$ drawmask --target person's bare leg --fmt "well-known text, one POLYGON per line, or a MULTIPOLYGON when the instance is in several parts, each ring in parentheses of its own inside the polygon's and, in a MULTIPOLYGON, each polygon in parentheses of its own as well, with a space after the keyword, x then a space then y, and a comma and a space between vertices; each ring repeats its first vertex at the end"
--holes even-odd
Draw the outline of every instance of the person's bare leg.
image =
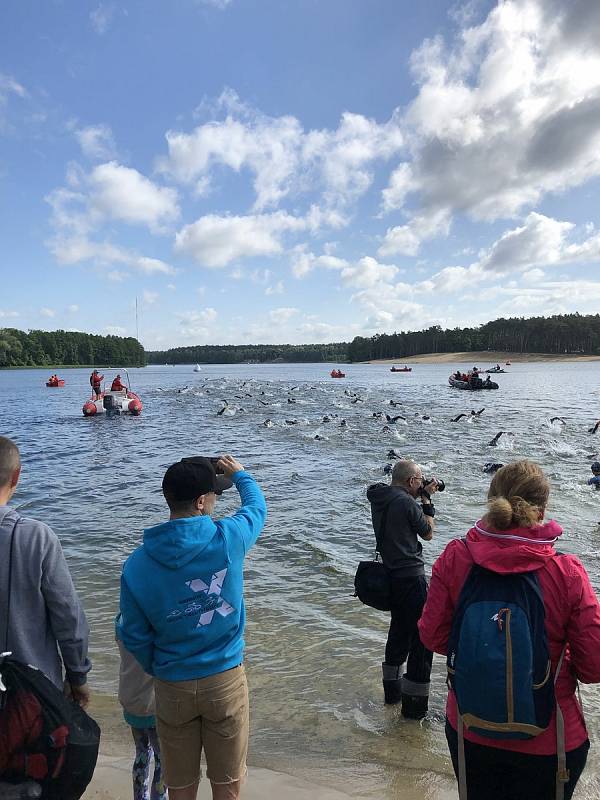
POLYGON ((169 800, 196 800, 199 783, 197 782, 190 786, 183 788, 169 788, 168 791, 169 800))
MULTIPOLYGON (((238 800, 240 795, 241 781, 235 781, 235 782, 224 784, 211 783, 213 800, 238 800)), ((169 793, 170 800, 181 800, 177 798, 173 799, 171 793, 169 793)))

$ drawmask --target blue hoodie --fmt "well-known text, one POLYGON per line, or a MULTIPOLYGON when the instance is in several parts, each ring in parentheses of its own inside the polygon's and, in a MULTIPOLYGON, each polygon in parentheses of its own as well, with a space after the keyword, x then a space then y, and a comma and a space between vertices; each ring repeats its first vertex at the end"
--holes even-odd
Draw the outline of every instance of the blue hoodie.
POLYGON ((265 521, 267 511, 264 496, 251 475, 240 470, 232 476, 243 505, 233 516, 216 521, 205 515, 176 519, 144 530, 143 543, 125 562, 121 579, 120 620, 118 624, 118 637, 147 673, 168 681, 192 680, 229 670, 243 661, 245 614, 243 595, 243 567, 245 555, 256 541, 265 521))

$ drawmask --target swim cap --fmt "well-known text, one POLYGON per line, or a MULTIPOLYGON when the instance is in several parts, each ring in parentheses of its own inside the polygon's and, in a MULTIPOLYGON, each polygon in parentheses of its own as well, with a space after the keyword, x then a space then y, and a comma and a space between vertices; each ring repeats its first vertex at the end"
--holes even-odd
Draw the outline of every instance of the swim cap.
POLYGON ((598 461, 594 461, 591 466, 591 470, 594 472, 600 472, 600 462, 598 461))

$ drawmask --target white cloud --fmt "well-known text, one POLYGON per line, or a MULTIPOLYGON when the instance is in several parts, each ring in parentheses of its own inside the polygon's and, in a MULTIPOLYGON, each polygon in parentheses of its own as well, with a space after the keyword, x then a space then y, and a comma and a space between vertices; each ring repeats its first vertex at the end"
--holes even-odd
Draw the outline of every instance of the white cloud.
MULTIPOLYGON (((48 242, 51 251, 58 262, 67 265, 71 265, 90 261, 100 267, 110 266, 114 264, 124 265, 144 274, 174 274, 175 270, 172 266, 158 259, 138 255, 133 251, 114 245, 108 242, 99 242, 91 240, 85 236, 68 236, 59 235, 48 242)), ((112 280, 122 280, 127 274, 117 271, 112 272, 109 276, 112 280)))
POLYGON ((441 38, 426 41, 412 56, 412 69, 420 90, 399 121, 412 156, 394 172, 382 198, 383 209, 403 208, 408 195, 412 201, 406 225, 391 228, 379 253, 384 256, 397 252, 415 255, 423 239, 447 234, 452 217, 458 214, 485 220, 512 217, 536 205, 547 192, 560 192, 600 176, 600 47, 590 34, 600 17, 595 2, 560 3, 555 0, 506 0, 497 4, 482 23, 462 29, 449 47, 441 38))
POLYGON ((176 290, 176 285, 172 283, 168 283, 166 286, 167 289, 171 291, 172 291, 176 290))
POLYGON ((283 281, 279 281, 275 284, 266 287, 265 291, 265 295, 268 296, 279 295, 284 293, 284 286, 283 281))
POLYGON ((67 307, 67 313, 71 314, 75 314, 79 312, 79 306, 76 304, 72 304, 67 307))
POLYGON ((0 309, 0 319, 8 318, 15 318, 19 316, 19 312, 12 310, 4 310, 0 309))
POLYGON ((196 338, 202 341, 215 341, 215 337, 213 325, 218 316, 218 312, 212 307, 208 307, 198 311, 190 311, 176 312, 175 316, 179 321, 182 333, 187 338, 196 338))
POLYGON ((201 265, 211 268, 224 267, 236 259, 257 256, 269 256, 282 252, 281 238, 285 232, 303 229, 306 225, 304 220, 291 216, 284 212, 276 212, 272 214, 222 217, 213 214, 202 217, 194 223, 185 226, 176 234, 175 247, 176 252, 189 254, 201 265))
POLYGON ((365 289, 383 283, 391 283, 399 272, 398 268, 392 265, 381 264, 371 257, 363 257, 354 265, 343 268, 341 272, 341 276, 343 281, 346 285, 365 289))
POLYGON ((189 133, 171 131, 167 133, 168 157, 159 161, 159 168, 185 183, 200 183, 200 191, 204 193, 215 167, 222 165, 238 173, 247 168, 252 174, 256 196, 254 211, 262 211, 269 207, 277 207, 286 196, 312 190, 322 191, 327 208, 343 207, 366 191, 372 183, 374 162, 388 159, 402 148, 403 137, 394 118, 382 125, 359 114, 344 113, 337 129, 304 131, 299 120, 291 116, 269 117, 242 103, 234 91, 226 90, 219 99, 213 112, 214 116, 225 115, 224 120, 212 119, 189 133))
POLYGON ((108 280, 118 283, 122 282, 131 276, 127 273, 119 270, 111 270, 106 273, 105 274, 108 280))
POLYGON ((112 161, 96 166, 86 179, 89 189, 89 200, 92 211, 107 219, 119 220, 132 224, 145 224, 155 231, 160 231, 164 225, 174 221, 179 217, 179 210, 176 191, 168 187, 160 187, 136 170, 112 161))
POLYGON ((27 97, 28 93, 24 86, 11 76, 6 74, 0 73, 0 104, 5 101, 7 94, 15 94, 20 97, 23 98, 27 97))
POLYGON ((115 12, 115 8, 113 4, 108 4, 100 3, 97 8, 90 12, 89 16, 91 24, 94 29, 99 35, 103 35, 107 31, 115 12))
POLYGON ((111 129, 108 125, 100 124, 75 130, 74 133, 84 156, 92 160, 109 160, 114 158, 116 154, 116 147, 111 129))
POLYGON ((55 310, 47 307, 44 307, 40 309, 40 316, 48 318, 53 318, 56 314, 55 310))
POLYGON ((148 290, 144 290, 142 294, 142 302, 146 305, 151 305, 155 303, 159 298, 159 294, 160 293, 148 290))
POLYGON ((280 307, 270 311, 268 315, 270 321, 276 325, 286 324, 290 319, 299 313, 299 309, 291 307, 280 307))
POLYGON ((107 335, 112 335, 121 337, 125 336, 127 332, 127 328, 117 325, 108 325, 103 328, 103 333, 107 335))
POLYGON ((229 6, 232 0, 196 0, 201 4, 213 7, 220 10, 223 10, 229 6))

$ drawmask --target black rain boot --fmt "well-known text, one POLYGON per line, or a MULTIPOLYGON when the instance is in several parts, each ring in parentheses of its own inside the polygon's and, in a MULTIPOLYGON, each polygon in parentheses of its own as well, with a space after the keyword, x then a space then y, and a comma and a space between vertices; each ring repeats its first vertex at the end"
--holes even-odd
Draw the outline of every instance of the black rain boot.
POLYGON ((384 662, 382 664, 384 699, 385 704, 394 705, 400 702, 402 697, 402 670, 404 665, 391 665, 384 662))
POLYGON ((418 720, 423 718, 427 715, 430 682, 418 683, 408 680, 404 674, 401 680, 402 692, 402 704, 401 713, 405 718, 418 720))

